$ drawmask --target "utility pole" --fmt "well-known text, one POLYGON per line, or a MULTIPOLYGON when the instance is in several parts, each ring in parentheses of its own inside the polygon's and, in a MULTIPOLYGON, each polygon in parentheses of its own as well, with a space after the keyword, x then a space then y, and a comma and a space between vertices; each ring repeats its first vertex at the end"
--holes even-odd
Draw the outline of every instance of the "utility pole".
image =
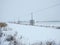
POLYGON ((35 22, 33 19, 33 13, 32 11, 31 16, 30 25, 32 25, 33 26, 35 22))
POLYGON ((33 20, 33 12, 31 12, 31 20, 33 20))

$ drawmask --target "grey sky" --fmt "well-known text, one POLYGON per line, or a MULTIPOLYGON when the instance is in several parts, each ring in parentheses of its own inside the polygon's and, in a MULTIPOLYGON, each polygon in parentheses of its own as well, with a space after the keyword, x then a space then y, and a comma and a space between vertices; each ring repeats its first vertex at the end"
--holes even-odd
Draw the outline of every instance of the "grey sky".
POLYGON ((0 19, 1 21, 5 21, 18 20, 27 20, 25 21, 30 20, 30 18, 31 14, 30 16, 31 12, 33 12, 34 18, 36 20, 40 20, 38 21, 45 20, 60 20, 60 5, 52 8, 50 8, 46 10, 41 11, 41 9, 43 9, 57 4, 60 4, 60 0, 0 0, 1 5, 0 6, 0 19))

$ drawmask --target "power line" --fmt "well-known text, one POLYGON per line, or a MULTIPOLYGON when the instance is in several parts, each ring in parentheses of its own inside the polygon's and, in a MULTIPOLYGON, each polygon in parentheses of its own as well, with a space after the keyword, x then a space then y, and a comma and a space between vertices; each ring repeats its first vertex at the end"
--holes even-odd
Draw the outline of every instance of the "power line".
POLYGON ((44 8, 40 10, 33 12, 36 13, 49 9, 60 5, 60 3, 58 4, 56 4, 46 8, 44 8))

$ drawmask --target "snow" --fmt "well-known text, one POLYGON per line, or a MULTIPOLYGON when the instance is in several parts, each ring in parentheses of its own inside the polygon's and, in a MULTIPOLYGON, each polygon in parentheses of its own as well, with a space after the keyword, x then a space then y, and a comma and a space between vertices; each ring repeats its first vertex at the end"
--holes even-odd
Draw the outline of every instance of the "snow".
POLYGON ((18 36, 21 36, 19 35, 23 36, 23 39, 22 40, 28 43, 33 43, 37 41, 45 41, 49 40, 52 41, 50 40, 60 41, 60 34, 59 36, 60 32, 60 29, 48 28, 42 27, 38 27, 26 25, 13 24, 8 23, 8 27, 12 28, 12 30, 11 35, 13 31, 14 32, 18 31, 16 32, 18 32, 18 36))
POLYGON ((55 26, 60 26, 60 22, 37 22, 39 23, 35 23, 39 25, 39 24, 43 25, 47 25, 50 26, 48 25, 52 26, 54 25, 55 26))
MULTIPOLYGON (((18 24, 6 23, 9 25, 7 27, 12 29, 7 31, 4 33, 7 35, 12 34, 10 35, 14 35, 16 31, 18 34, 17 35, 18 41, 22 35, 22 39, 20 41, 25 44, 29 44, 30 43, 31 44, 35 42, 44 41, 42 42, 49 41, 53 41, 53 40, 57 42, 59 42, 60 40, 60 34, 59 36, 60 32, 60 29, 48 28, 43 27, 39 27, 27 25, 22 25, 18 24)), ((7 44, 6 43, 6 45, 7 45, 7 44)))

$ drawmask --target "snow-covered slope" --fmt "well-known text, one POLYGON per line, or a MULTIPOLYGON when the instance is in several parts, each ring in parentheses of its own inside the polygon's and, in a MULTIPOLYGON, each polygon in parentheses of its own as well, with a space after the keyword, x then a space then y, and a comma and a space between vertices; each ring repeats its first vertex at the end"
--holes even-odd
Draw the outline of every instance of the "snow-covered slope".
POLYGON ((24 37, 22 38, 22 42, 27 43, 33 43, 39 41, 49 41, 53 40, 59 42, 60 40, 60 34, 59 36, 60 32, 60 29, 47 28, 43 27, 37 27, 33 26, 25 25, 14 24, 8 23, 8 27, 12 28, 12 30, 7 33, 11 33, 12 34, 17 31, 18 33, 18 38, 20 36, 24 37))

